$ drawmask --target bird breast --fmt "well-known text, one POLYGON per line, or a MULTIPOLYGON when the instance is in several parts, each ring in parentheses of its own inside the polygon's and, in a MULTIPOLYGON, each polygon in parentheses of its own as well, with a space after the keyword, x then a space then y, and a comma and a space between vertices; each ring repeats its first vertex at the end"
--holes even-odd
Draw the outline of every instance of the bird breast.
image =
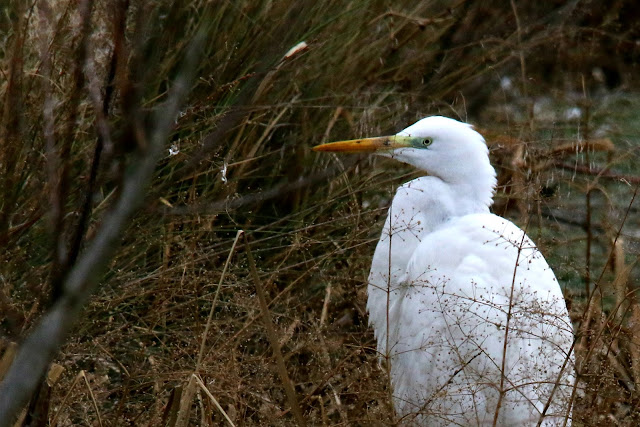
POLYGON ((512 408, 504 411, 499 425, 525 425, 536 421, 555 382, 560 378, 565 386, 556 390, 557 409, 570 392, 571 374, 560 375, 564 363, 568 358, 572 340, 572 330, 561 290, 552 271, 533 243, 523 231, 507 220, 491 214, 473 214, 454 219, 423 237, 409 260, 399 296, 389 304, 389 324, 395 325, 389 332, 389 352, 391 359, 391 376, 398 413, 405 414, 424 412, 442 414, 447 419, 467 425, 490 423, 498 400, 498 389, 504 371, 508 378, 510 391, 503 400, 512 408))

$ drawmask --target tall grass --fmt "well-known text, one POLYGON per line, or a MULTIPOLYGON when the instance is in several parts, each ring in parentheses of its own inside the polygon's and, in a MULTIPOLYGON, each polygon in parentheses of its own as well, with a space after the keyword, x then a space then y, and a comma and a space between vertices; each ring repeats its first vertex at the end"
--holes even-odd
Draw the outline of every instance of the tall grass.
POLYGON ((64 282, 120 198, 129 171, 135 170, 156 127, 155 114, 165 105, 194 39, 202 37, 190 90, 171 129, 140 210, 131 221, 97 289, 54 361, 58 375, 49 380, 50 394, 31 401, 48 407, 22 416, 61 424, 220 424, 292 424, 296 419, 275 362, 242 240, 232 253, 224 281, 220 278, 238 230, 246 231, 286 369, 304 420, 311 425, 394 423, 384 370, 378 366, 373 337, 366 325, 366 278, 373 249, 394 188, 417 172, 379 159, 315 157, 308 146, 333 139, 394 133, 424 115, 441 114, 470 121, 485 129, 500 176, 495 212, 532 225, 528 233, 536 240, 563 284, 576 328, 580 384, 574 419, 588 426, 611 420, 624 424, 636 423, 639 313, 635 291, 637 248, 635 190, 638 184, 636 93, 637 25, 628 18, 633 2, 619 2, 599 21, 597 5, 489 5, 472 1, 325 1, 115 2, 85 1, 11 2, 2 7, 0 52, 1 142, 0 149, 0 302, 2 346, 22 341, 45 311, 65 293, 64 282), (606 86, 621 83, 617 93, 606 86))

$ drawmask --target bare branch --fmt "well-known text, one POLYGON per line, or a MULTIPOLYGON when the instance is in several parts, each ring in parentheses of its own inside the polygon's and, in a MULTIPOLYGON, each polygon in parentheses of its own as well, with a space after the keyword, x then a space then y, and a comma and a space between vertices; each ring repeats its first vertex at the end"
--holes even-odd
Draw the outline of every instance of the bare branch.
POLYGON ((133 164, 123 183, 121 196, 103 222, 94 239, 69 274, 64 282, 62 295, 41 319, 21 346, 12 365, 0 386, 0 426, 9 426, 16 415, 27 401, 37 386, 46 367, 52 360, 79 316, 80 311, 96 287, 99 280, 109 261, 116 252, 118 243, 134 213, 138 210, 150 184, 156 163, 160 156, 180 106, 192 82, 203 34, 199 34, 193 41, 189 48, 181 71, 175 81, 171 92, 165 104, 157 110, 146 146, 146 150, 139 155, 138 161, 133 164))

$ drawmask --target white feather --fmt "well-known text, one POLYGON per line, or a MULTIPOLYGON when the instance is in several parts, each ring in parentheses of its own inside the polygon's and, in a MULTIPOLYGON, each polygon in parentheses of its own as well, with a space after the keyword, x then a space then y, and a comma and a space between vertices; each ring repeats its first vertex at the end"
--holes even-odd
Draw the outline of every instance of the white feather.
POLYGON ((404 130, 399 134, 432 138, 433 142, 427 149, 399 148, 382 154, 415 166, 430 174, 401 185, 394 198, 373 259, 369 280, 367 305, 370 323, 374 329, 381 358, 389 360, 395 410, 405 423, 433 426, 444 425, 510 425, 563 425, 565 415, 570 415, 570 399, 574 378, 573 357, 570 353, 573 331, 560 287, 552 271, 532 241, 514 223, 489 213, 496 180, 484 139, 467 124, 443 117, 428 117, 404 130))

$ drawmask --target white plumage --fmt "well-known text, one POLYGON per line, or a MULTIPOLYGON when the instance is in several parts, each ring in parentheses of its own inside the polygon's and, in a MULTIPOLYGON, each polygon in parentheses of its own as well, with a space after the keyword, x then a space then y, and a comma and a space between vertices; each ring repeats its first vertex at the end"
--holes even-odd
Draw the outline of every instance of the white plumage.
POLYGON ((389 362, 395 410, 403 423, 433 426, 446 425, 497 425, 501 426, 562 425, 570 414, 570 399, 574 378, 573 357, 570 353, 573 331, 560 287, 552 271, 532 241, 513 223, 490 212, 496 180, 483 137, 469 125, 452 119, 437 116, 423 119, 394 136, 336 142, 317 146, 314 150, 352 152, 371 151, 412 165, 430 174, 404 184, 397 190, 375 252, 369 277, 368 300, 369 321, 374 330, 382 363, 389 362))

